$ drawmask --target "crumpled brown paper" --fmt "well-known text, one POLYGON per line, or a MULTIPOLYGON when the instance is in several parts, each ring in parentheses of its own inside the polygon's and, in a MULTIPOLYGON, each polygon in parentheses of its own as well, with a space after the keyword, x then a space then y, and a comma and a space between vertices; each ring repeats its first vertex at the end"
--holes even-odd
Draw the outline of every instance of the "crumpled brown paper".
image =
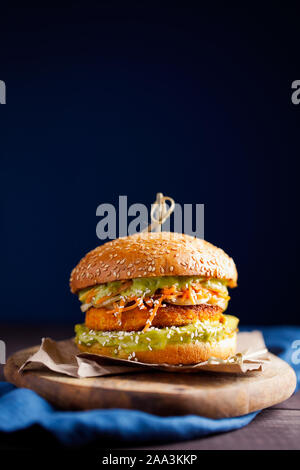
POLYGON ((49 338, 43 338, 41 345, 37 352, 30 356, 21 367, 19 372, 36 369, 47 369, 73 377, 79 378, 121 374, 132 372, 137 372, 154 369, 158 370, 177 372, 196 372, 202 370, 215 372, 238 373, 245 373, 252 370, 260 371, 268 360, 268 353, 262 335, 259 331, 238 333, 238 342, 236 355, 232 356, 225 361, 213 358, 201 363, 192 365, 178 365, 174 366, 165 364, 147 364, 123 359, 113 358, 87 353, 79 353, 76 345, 73 339, 66 340, 57 342, 49 338))

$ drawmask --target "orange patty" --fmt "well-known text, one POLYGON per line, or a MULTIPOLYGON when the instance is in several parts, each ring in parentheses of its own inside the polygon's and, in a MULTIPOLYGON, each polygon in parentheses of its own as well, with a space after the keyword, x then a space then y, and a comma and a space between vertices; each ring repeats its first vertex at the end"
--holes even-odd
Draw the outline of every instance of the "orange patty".
MULTIPOLYGON (((87 311, 86 316, 85 323, 88 328, 95 330, 114 331, 114 330, 135 331, 141 330, 145 327, 146 322, 150 315, 149 308, 143 309, 136 308, 131 310, 126 311, 121 314, 113 314, 110 310, 103 308, 96 308, 92 307, 87 311)), ((194 322, 198 320, 214 319, 222 322, 224 318, 221 307, 214 305, 203 304, 194 306, 178 306, 167 304, 166 307, 159 308, 152 322, 152 326, 159 327, 163 327, 180 326, 194 322)))

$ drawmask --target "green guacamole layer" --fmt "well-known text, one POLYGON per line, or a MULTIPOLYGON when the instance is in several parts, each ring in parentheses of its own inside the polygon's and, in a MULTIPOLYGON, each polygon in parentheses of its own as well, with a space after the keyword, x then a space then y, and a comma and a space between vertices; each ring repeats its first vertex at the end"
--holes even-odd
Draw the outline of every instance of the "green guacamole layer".
POLYGON ((199 321, 195 323, 179 327, 161 328, 150 327, 146 332, 104 331, 99 331, 91 330, 83 324, 79 324, 75 326, 76 338, 76 342, 87 346, 91 346, 97 343, 102 346, 113 348, 113 354, 117 357, 120 350, 128 354, 137 351, 164 349, 167 345, 203 342, 210 342, 219 341, 225 338, 236 330, 239 321, 237 317, 230 315, 224 315, 225 319, 225 323, 221 323, 217 321, 199 321))
POLYGON ((116 294, 123 297, 124 299, 143 296, 144 295, 151 296, 159 289, 175 286, 179 290, 185 288, 194 283, 200 283, 205 288, 212 289, 226 294, 228 293, 225 281, 213 278, 209 279, 197 276, 162 276, 164 277, 134 278, 130 286, 126 288, 125 283, 124 285, 125 289, 120 292, 122 285, 122 281, 115 281, 87 288, 79 291, 79 300, 84 303, 89 292, 92 288, 94 292, 92 303, 96 303, 99 299, 116 294))

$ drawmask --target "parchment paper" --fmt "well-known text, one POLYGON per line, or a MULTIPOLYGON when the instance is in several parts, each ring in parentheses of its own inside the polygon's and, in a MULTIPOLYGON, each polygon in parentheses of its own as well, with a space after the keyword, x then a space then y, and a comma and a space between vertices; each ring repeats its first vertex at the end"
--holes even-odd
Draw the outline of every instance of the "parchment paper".
POLYGON ((224 373, 242 374, 255 370, 259 372, 268 361, 268 353, 261 332, 258 331, 238 333, 237 354, 224 361, 217 359, 211 358, 207 361, 198 364, 190 365, 179 365, 173 366, 165 364, 149 364, 115 358, 110 358, 88 353, 79 353, 73 338, 62 341, 55 341, 49 338, 43 338, 39 350, 27 359, 18 372, 22 373, 28 370, 50 370, 76 378, 116 375, 131 372, 137 373, 155 369, 166 371, 179 372, 185 372, 210 371, 224 373))

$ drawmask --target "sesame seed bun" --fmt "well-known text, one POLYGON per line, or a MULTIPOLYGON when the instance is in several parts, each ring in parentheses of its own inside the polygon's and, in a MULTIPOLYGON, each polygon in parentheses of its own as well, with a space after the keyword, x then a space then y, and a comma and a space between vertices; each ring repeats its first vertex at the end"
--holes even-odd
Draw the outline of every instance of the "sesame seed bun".
POLYGON ((221 249, 204 240, 183 234, 164 232, 158 233, 141 233, 113 240, 102 245, 89 252, 72 271, 70 281, 71 292, 75 293, 81 289, 108 282, 119 280, 124 280, 136 278, 164 276, 203 276, 209 278, 215 278, 227 281, 229 287, 235 287, 237 283, 237 272, 234 261, 221 249))
MULTIPOLYGON (((135 351, 135 357, 140 362, 155 364, 168 364, 172 365, 181 364, 195 364, 206 361, 211 357, 226 359, 235 353, 237 337, 236 333, 233 333, 232 335, 220 341, 191 343, 187 344, 169 345, 166 348, 149 351, 135 351)), ((77 344, 80 351, 111 357, 116 357, 113 347, 103 347, 98 344, 95 344, 91 346, 86 346, 82 344, 77 344)), ((128 359, 128 353, 120 351, 117 357, 120 359, 128 359)))

